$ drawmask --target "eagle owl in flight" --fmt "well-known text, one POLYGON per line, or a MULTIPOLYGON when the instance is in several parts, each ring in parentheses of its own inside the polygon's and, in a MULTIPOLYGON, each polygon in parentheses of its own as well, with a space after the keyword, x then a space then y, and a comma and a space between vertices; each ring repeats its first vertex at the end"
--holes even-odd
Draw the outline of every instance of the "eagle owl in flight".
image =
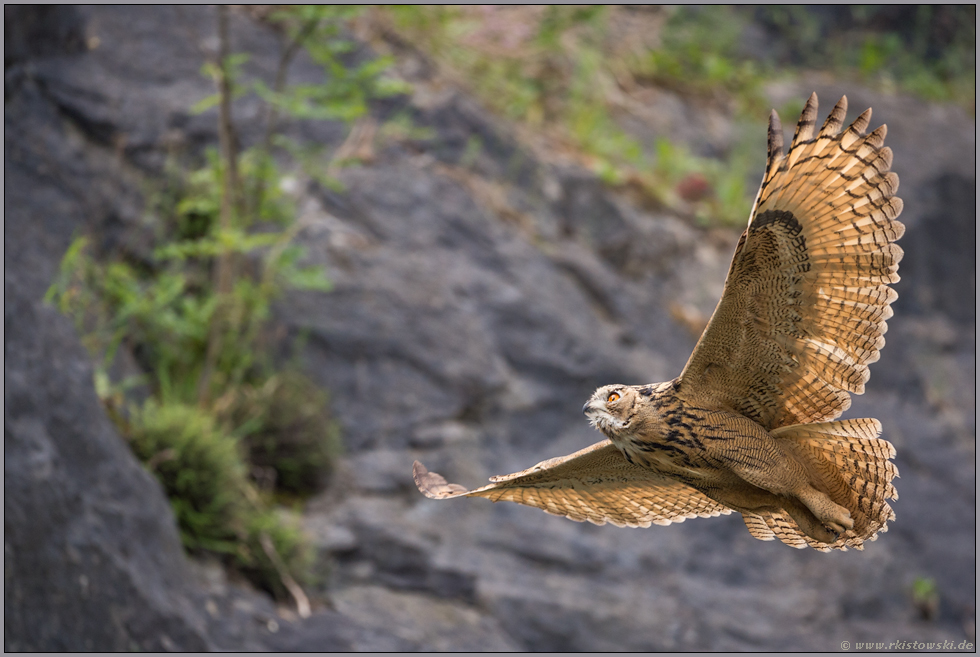
POLYGON ((878 437, 882 427, 876 419, 835 420, 851 405, 849 393, 863 394, 870 364, 878 360, 896 294, 892 288, 903 251, 894 242, 904 234, 896 173, 890 171, 893 151, 884 146, 886 125, 865 135, 871 115, 870 108, 842 131, 847 105, 846 96, 838 102, 819 131, 815 132, 818 102, 814 93, 805 105, 788 153, 783 152, 783 132, 775 110, 769 119, 767 168, 746 228, 738 242, 721 299, 680 376, 669 382, 645 385, 607 385, 596 390, 583 409, 592 424, 608 438, 573 454, 544 461, 522 472, 491 478, 488 486, 469 491, 414 462, 414 478, 421 492, 432 499, 471 496, 518 502, 578 521, 640 527, 739 512, 753 537, 822 550, 862 548, 895 517, 887 499, 897 499, 893 445, 878 437))

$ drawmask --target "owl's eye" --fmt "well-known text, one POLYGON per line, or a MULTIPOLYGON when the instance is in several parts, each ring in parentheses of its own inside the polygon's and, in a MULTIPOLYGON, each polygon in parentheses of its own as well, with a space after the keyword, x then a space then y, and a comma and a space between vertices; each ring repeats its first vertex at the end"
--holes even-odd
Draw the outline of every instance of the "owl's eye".
POLYGON ((620 394, 616 392, 613 392, 608 395, 606 402, 614 402, 620 399, 620 394))

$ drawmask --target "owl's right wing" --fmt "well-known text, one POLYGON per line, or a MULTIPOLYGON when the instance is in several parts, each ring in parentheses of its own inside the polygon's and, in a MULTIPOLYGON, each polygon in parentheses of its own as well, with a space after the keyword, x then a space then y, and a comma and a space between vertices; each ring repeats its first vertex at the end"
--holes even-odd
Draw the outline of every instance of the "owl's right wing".
POLYGON ((850 393, 861 394, 870 375, 868 366, 878 360, 896 292, 889 286, 897 282, 902 249, 893 243, 904 234, 904 226, 896 220, 904 205, 896 195, 899 177, 891 171, 892 151, 884 145, 885 125, 865 135, 871 113, 870 108, 842 131, 847 105, 843 97, 816 134, 817 99, 814 93, 805 107, 789 152, 783 153, 782 131, 775 111, 771 116, 767 170, 747 228, 738 244, 721 300, 681 376, 678 395, 700 407, 728 409, 752 419, 768 429, 835 419, 851 405, 850 393))
POLYGON ((600 525, 608 522, 617 526, 648 527, 652 524, 665 525, 696 517, 711 517, 731 513, 731 509, 710 499, 694 488, 644 467, 631 464, 608 439, 570 455, 546 460, 522 472, 491 478, 492 484, 470 491, 461 485, 448 483, 442 476, 428 471, 418 460, 412 469, 418 489, 429 498, 442 499, 464 496, 484 497, 493 501, 510 501, 539 508, 551 514, 600 525))

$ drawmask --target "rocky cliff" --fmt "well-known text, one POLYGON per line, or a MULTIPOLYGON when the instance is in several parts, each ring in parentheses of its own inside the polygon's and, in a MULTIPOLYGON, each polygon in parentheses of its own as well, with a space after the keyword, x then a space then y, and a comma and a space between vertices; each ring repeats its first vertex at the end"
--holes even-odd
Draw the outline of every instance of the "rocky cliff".
MULTIPOLYGON (((975 611, 975 122, 960 109, 813 79, 771 90, 774 105, 815 88, 825 106, 847 92, 853 110, 874 106, 874 126, 886 121, 905 204, 902 277, 882 359, 847 416, 878 416, 898 451, 897 521, 863 552, 824 554, 753 540, 736 516, 637 530, 579 524, 523 507, 472 500, 435 503, 417 493, 410 477, 413 458, 467 485, 587 446, 599 438, 581 416, 581 404, 598 385, 667 380, 679 373, 697 337, 678 317, 707 318, 719 296, 737 232, 697 229, 679 218, 638 208, 583 170, 540 156, 466 95, 407 54, 397 64, 415 92, 371 108, 379 121, 403 111, 431 135, 379 142, 370 163, 341 170, 342 193, 303 179, 299 192, 301 241, 335 284, 332 293, 295 293, 278 306, 275 320, 293 334, 307 333, 303 362, 308 373, 329 390, 348 450, 329 488, 306 506, 305 524, 330 572, 306 621, 182 553, 172 515, 158 483, 138 464, 99 405, 91 384, 91 366, 70 322, 40 301, 73 234, 86 231, 105 244, 138 251, 148 247, 142 182, 160 173, 170 148, 194 153, 217 141, 215 116, 188 111, 212 89, 198 69, 214 29, 213 10, 195 7, 5 7, 5 467, 5 648, 9 650, 246 649, 359 650, 832 650, 845 640, 972 640, 975 611), (911 592, 916 578, 933 578, 941 598, 937 617, 924 621, 911 592)), ((279 49, 277 34, 241 14, 232 20, 232 48, 253 53, 247 72, 271 78, 279 49)), ((292 134, 313 143, 337 146, 345 135, 340 125, 323 122, 291 125, 292 134)), ((258 106, 246 98, 234 106, 244 141, 257 139, 258 106)), ((664 126, 697 118, 671 95, 664 126)), ((312 66, 299 57, 291 73, 301 79, 312 66)))

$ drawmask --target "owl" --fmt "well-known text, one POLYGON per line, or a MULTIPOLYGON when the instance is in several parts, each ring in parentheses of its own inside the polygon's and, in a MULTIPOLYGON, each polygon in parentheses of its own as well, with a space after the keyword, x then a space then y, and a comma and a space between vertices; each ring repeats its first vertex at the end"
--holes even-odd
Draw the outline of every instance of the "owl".
POLYGON ((862 394, 884 342, 902 250, 894 243, 904 234, 896 173, 890 171, 893 151, 884 146, 886 125, 866 134, 872 110, 868 109, 842 131, 848 101, 842 97, 817 133, 817 97, 814 93, 805 105, 788 153, 784 153, 782 128, 775 110, 769 118, 767 167, 746 228, 739 239, 720 301, 681 374, 670 382, 642 385, 606 385, 595 391, 582 410, 605 439, 576 453, 547 460, 519 473, 490 478, 490 485, 470 491, 414 463, 414 480, 422 493, 437 500, 469 495, 530 505, 573 520, 633 527, 669 524, 691 518, 740 513, 752 537, 823 551, 861 549, 896 517, 887 501, 897 499, 893 445, 879 437, 882 428, 877 419, 837 419, 850 405, 850 393, 862 394))

